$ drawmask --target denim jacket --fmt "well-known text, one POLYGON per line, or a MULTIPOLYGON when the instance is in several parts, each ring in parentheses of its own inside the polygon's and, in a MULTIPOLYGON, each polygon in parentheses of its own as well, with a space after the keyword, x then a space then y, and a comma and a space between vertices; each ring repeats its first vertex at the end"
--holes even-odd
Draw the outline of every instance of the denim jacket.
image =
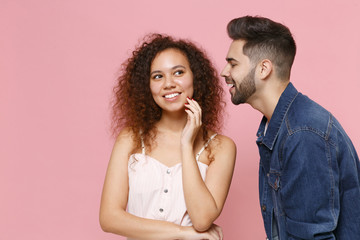
POLYGON ((262 119, 257 135, 257 143, 260 155, 259 178, 259 193, 261 210, 268 239, 290 240, 295 239, 329 239, 352 240, 360 239, 360 165, 358 156, 351 141, 337 120, 326 110, 316 103, 297 91, 290 82, 279 100, 265 133, 266 117, 262 119))

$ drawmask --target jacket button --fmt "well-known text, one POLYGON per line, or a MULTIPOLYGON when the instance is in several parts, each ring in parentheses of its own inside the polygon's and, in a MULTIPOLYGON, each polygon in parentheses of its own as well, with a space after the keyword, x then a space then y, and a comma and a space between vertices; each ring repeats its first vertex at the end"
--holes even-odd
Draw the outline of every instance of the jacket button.
POLYGON ((266 205, 262 205, 261 208, 264 213, 266 210, 266 205))

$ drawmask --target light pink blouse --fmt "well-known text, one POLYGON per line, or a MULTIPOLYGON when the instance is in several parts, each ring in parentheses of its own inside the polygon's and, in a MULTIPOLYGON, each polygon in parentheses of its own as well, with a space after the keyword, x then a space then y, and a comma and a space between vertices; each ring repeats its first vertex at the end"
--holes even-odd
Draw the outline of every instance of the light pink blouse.
MULTIPOLYGON (((144 218, 168 221, 184 226, 191 226, 192 224, 189 216, 187 213, 183 190, 182 179, 182 164, 179 163, 171 167, 168 167, 157 160, 145 154, 145 147, 143 146, 142 153, 134 154, 130 156, 128 167, 129 187, 128 208, 128 212, 137 216, 144 218)), ((208 165, 198 161, 200 155, 209 143, 216 135, 215 133, 203 147, 196 156, 197 163, 203 180, 205 180, 206 173, 208 165)))

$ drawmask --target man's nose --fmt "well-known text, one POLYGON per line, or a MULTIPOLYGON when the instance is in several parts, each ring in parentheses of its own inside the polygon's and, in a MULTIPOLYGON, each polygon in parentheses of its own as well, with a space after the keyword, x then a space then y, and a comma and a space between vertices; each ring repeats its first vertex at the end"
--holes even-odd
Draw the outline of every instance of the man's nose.
POLYGON ((226 77, 229 76, 229 64, 226 64, 220 74, 222 77, 226 77))

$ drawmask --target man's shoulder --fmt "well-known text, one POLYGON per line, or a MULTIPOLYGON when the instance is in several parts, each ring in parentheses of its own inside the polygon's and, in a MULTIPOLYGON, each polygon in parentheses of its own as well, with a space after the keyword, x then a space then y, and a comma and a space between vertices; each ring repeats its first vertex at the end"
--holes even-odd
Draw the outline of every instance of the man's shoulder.
POLYGON ((319 104, 314 101, 305 95, 299 93, 292 103, 287 112, 286 119, 287 127, 293 131, 300 130, 304 130, 308 129, 309 130, 313 129, 315 131, 319 131, 325 133, 327 130, 329 122, 332 117, 331 113, 319 104))

